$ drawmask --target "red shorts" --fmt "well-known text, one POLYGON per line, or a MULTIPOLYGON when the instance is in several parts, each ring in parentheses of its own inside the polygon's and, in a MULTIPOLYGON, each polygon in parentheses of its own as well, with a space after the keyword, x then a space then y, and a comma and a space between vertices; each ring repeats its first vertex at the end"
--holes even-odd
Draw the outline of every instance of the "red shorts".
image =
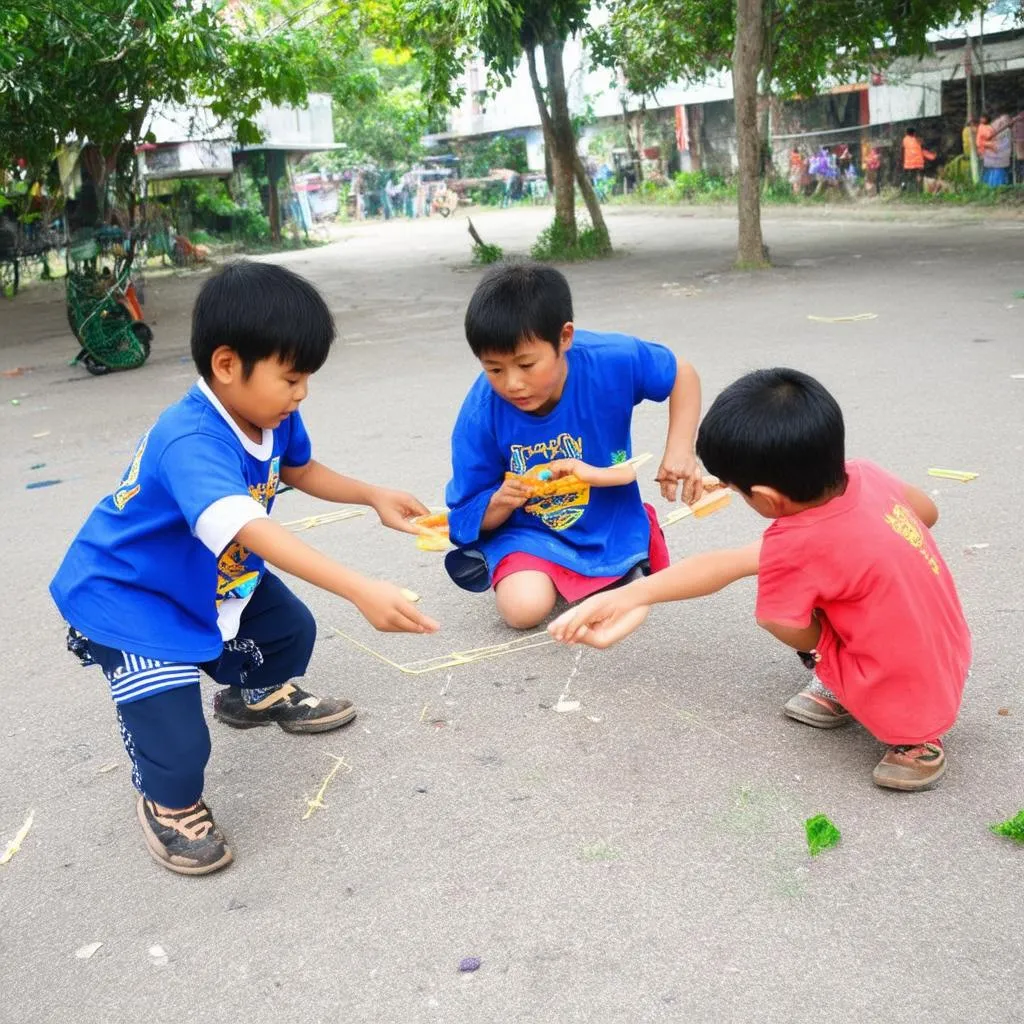
MULTIPOLYGON (((571 603, 581 600, 617 582, 622 576, 593 577, 584 575, 537 556, 516 552, 508 555, 501 559, 494 571, 492 585, 496 587, 501 580, 514 573, 524 571, 539 571, 549 576, 562 598, 571 603)), ((658 523, 656 512, 650 504, 644 503, 650 526, 650 540, 648 558, 651 573, 668 567, 670 559, 663 532, 658 523)))

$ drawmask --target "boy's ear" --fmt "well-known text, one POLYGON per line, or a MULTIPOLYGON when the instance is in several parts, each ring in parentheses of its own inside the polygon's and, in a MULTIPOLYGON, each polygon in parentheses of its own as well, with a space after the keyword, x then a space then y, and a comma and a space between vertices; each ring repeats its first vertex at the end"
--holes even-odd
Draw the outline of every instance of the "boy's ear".
POLYGON ((222 345, 215 349, 211 357, 211 376, 221 384, 230 384, 242 377, 242 362, 237 353, 230 346, 222 345))
POLYGON ((559 352, 563 353, 569 350, 572 346, 574 335, 574 322, 566 322, 561 329, 559 340, 559 352))
POLYGON ((764 516, 771 518, 779 518, 788 513, 792 504, 788 498, 772 487, 761 485, 754 485, 751 489, 751 496, 755 509, 764 516))

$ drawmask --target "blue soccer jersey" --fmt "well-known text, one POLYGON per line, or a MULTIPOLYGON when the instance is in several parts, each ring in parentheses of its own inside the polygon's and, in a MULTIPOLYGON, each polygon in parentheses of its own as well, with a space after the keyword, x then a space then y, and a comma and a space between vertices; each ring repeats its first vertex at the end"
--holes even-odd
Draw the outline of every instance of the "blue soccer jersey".
POLYGON ((276 430, 264 429, 261 443, 254 442, 241 431, 205 383, 200 381, 176 404, 165 411, 140 442, 122 481, 96 507, 74 540, 49 589, 67 623, 96 643, 157 660, 197 664, 218 658, 224 641, 235 636, 243 609, 264 572, 264 561, 233 539, 245 524, 269 514, 279 482, 281 466, 304 466, 311 458, 311 445, 299 412, 294 412, 276 430))
POLYGON ((644 400, 664 401, 671 393, 677 374, 676 355, 663 346, 622 335, 578 331, 567 354, 568 372, 562 397, 550 414, 537 416, 516 408, 498 395, 483 374, 476 380, 463 404, 452 435, 453 476, 446 489, 451 539, 458 547, 446 560, 447 571, 460 586, 477 591, 488 589, 495 567, 507 554, 527 553, 590 577, 619 576, 648 556, 650 528, 637 483, 618 487, 594 488, 584 485, 576 493, 532 499, 493 532, 480 531, 491 496, 501 487, 505 472, 524 473, 532 466, 570 457, 604 468, 632 457, 630 429, 633 407, 644 400))

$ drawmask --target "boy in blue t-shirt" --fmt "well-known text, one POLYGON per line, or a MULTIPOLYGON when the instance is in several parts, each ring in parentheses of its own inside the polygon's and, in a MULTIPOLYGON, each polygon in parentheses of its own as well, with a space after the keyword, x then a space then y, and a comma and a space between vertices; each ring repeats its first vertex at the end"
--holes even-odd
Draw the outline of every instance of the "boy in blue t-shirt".
POLYGON ((165 411, 140 442, 122 481, 93 511, 69 549, 49 589, 69 627, 68 646, 84 663, 100 665, 110 685, 139 798, 137 809, 149 852, 165 867, 181 874, 205 874, 226 866, 233 857, 201 794, 211 744, 200 695, 200 671, 227 687, 214 698, 215 718, 241 729, 275 723, 288 732, 323 732, 349 723, 357 713, 349 701, 315 697, 291 682, 305 674, 317 630, 312 614, 266 566, 271 565, 351 601, 377 630, 430 633, 438 626, 415 608, 397 586, 366 578, 319 553, 268 517, 280 482, 324 500, 372 506, 385 526, 414 533, 408 518, 428 511, 414 497, 345 478, 316 461, 298 407, 307 395, 309 377, 326 361, 335 328, 325 301, 311 284, 281 266, 239 261, 205 283, 193 311, 191 349, 201 378, 182 400, 165 411))
POLYGON ((453 476, 446 489, 451 540, 458 546, 445 560, 450 577, 464 589, 481 592, 494 587, 498 611, 510 627, 533 629, 551 613, 559 596, 573 602, 640 572, 656 571, 668 564, 667 550, 653 510, 642 502, 633 467, 630 432, 632 409, 643 400, 670 401, 668 439, 657 478, 664 498, 689 502, 701 497, 702 479, 693 449, 701 405, 699 378, 693 368, 662 346, 623 335, 575 330, 570 286, 558 270, 529 260, 498 264, 482 277, 464 318, 467 340, 484 369, 463 403, 452 436, 453 476), (574 492, 535 498, 522 482, 505 474, 539 473, 556 480, 573 475, 581 484, 574 492))

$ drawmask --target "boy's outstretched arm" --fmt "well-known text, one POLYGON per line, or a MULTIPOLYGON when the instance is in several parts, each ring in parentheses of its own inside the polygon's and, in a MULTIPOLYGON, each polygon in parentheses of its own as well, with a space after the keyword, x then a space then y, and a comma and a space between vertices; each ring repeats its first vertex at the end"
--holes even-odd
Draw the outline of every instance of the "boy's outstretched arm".
POLYGON ((926 527, 930 529, 935 525, 939 517, 937 506, 925 492, 914 486, 903 482, 904 494, 907 502, 911 507, 913 511, 926 527))
POLYGON ((656 477, 661 486, 662 495, 666 500, 675 501, 679 495, 679 484, 683 484, 681 500, 688 504, 700 499, 703 490, 701 473, 694 450, 696 434, 701 412, 701 387, 699 377, 690 363, 679 360, 675 383, 669 397, 669 424, 665 452, 656 477))
POLYGON ((419 533, 417 527, 409 521, 412 517, 429 514, 429 509, 411 494, 386 489, 342 475, 315 460, 311 460, 301 467, 286 466, 281 469, 281 478, 284 483, 322 500, 345 504, 364 505, 374 508, 383 525, 406 533, 419 533))
POLYGON ((366 619, 378 630, 388 632, 433 633, 439 628, 438 623, 422 613, 404 596, 400 588, 384 581, 372 580, 328 558, 305 543, 271 518, 262 517, 250 521, 238 531, 235 539, 271 565, 352 602, 366 619))
POLYGON ((621 588, 596 595, 553 621, 547 628, 555 638, 566 643, 582 643, 599 648, 607 647, 628 635, 643 621, 648 607, 652 604, 707 596, 744 577, 757 575, 761 540, 743 548, 712 551, 690 557, 665 570, 621 588))

